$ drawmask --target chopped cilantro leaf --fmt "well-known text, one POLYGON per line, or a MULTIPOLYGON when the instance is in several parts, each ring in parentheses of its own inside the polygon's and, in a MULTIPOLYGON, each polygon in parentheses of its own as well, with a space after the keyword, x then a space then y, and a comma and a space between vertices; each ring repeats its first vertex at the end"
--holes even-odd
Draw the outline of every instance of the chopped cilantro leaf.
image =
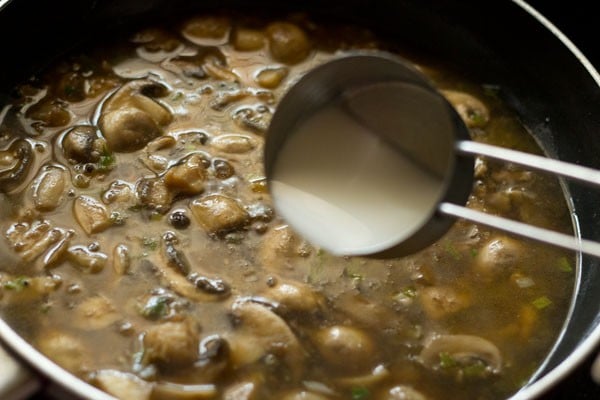
POLYGON ((351 390, 351 399, 354 400, 364 400, 369 398, 370 396, 370 391, 365 387, 353 387, 351 390))
POLYGON ((532 301, 532 303, 536 308, 540 310, 546 308, 552 304, 552 301, 546 296, 541 296, 532 301))

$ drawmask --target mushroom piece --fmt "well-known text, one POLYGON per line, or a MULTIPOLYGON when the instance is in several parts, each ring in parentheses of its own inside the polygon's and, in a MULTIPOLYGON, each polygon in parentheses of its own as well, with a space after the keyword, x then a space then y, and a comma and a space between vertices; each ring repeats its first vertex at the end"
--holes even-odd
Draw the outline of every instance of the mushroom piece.
POLYGON ((75 307, 73 317, 73 325, 84 330, 96 330, 107 327, 121 319, 121 315, 117 311, 108 299, 102 296, 94 296, 86 299, 75 307))
POLYGON ((282 67, 277 68, 265 68, 258 72, 255 79, 258 84, 262 87, 269 89, 273 89, 279 86, 282 81, 286 78, 289 72, 288 68, 282 67))
POLYGON ((245 299, 240 299, 233 304, 232 311, 236 324, 236 328, 227 338, 230 345, 230 359, 234 368, 239 367, 256 362, 268 355, 272 355, 284 363, 294 377, 298 377, 302 371, 304 354, 301 346, 293 332, 284 320, 264 305, 245 299))
POLYGON ((316 393, 305 390, 293 390, 295 391, 290 391, 283 394, 278 398, 282 400, 327 400, 330 398, 320 394, 316 393))
POLYGON ((15 141, 5 150, 0 151, 0 192, 6 193, 18 188, 24 181, 27 176, 33 161, 34 155, 30 142, 20 139, 15 141))
POLYGON ((107 255, 101 252, 91 250, 87 247, 79 245, 68 247, 67 252, 67 258, 78 268, 84 272, 89 273, 98 273, 103 270, 108 259, 107 255))
POLYGON ((288 282, 284 281, 282 282, 277 282, 275 286, 269 288, 264 292, 264 296, 269 299, 273 300, 279 305, 284 307, 284 311, 303 312, 316 312, 323 306, 325 301, 321 295, 317 293, 309 286, 300 282, 290 281, 288 282))
POLYGON ((149 209, 154 210, 162 214, 166 213, 169 209, 173 200, 174 194, 166 185, 164 179, 156 178, 142 178, 137 182, 135 190, 139 201, 143 206, 149 209))
POLYGON ((87 352, 85 346, 78 337, 58 331, 44 331, 37 340, 37 346, 39 350, 59 365, 68 370, 74 373, 86 370, 89 361, 87 352))
POLYGON ((73 209, 74 214, 77 221, 86 234, 90 235, 91 234, 100 232, 106 229, 112 225, 110 218, 105 206, 100 202, 89 196, 79 196, 74 200, 73 209))
POLYGON ((169 168, 165 174, 164 178, 165 184, 168 188, 178 194, 193 195, 201 193, 204 189, 204 182, 207 175, 203 157, 197 154, 193 154, 185 159, 180 163, 169 168))
POLYGON ((510 272, 510 267, 525 255, 526 249, 522 243, 516 240, 506 236, 494 236, 487 242, 483 246, 478 252, 473 265, 474 271, 485 278, 492 278, 504 273, 510 272))
POLYGON ((98 135, 95 127, 87 125, 79 125, 70 129, 62 138, 62 145, 61 147, 66 158, 70 161, 76 163, 93 163, 98 161, 104 149, 105 143, 98 135))
POLYGON ((277 22, 269 25, 266 30, 269 43, 269 48, 272 58, 279 62, 290 64, 296 64, 306 59, 311 51, 311 44, 305 32, 297 26, 291 23, 283 22, 277 22))
POLYGON ((152 392, 153 385, 145 381, 132 374, 114 370, 102 370, 92 373, 90 382, 102 390, 119 399, 136 400, 149 400, 152 392))
POLYGON ((502 357, 498 348, 491 342, 478 336, 468 335, 441 335, 435 337, 426 344, 420 354, 419 357, 423 365, 428 368, 439 371, 447 370, 452 371, 456 371, 462 375, 467 374, 470 376, 486 376, 492 374, 498 374, 502 368, 502 357))
POLYGON ((242 382, 236 383, 228 387, 224 391, 223 396, 223 400, 258 400, 258 394, 257 394, 259 385, 258 382, 248 381, 244 381, 242 382))
POLYGON ((146 146, 149 142, 162 134, 162 128, 172 121, 172 115, 168 110, 146 95, 156 92, 147 88, 159 85, 149 80, 138 80, 126 84, 110 97, 103 106, 99 121, 100 128, 110 150, 118 152, 130 152, 138 150, 146 146))
POLYGON ((406 385, 398 385, 391 388, 387 391, 384 394, 381 398, 381 400, 427 400, 426 396, 410 386, 406 385))
POLYGON ((310 249, 309 245, 291 230, 288 225, 280 225, 268 231, 262 238, 262 242, 258 252, 258 261, 266 268, 270 270, 281 270, 292 258, 310 255, 310 249))
POLYGON ((211 144, 216 149, 225 153, 231 153, 235 154, 246 153, 256 147, 256 143, 251 137, 243 135, 233 134, 223 134, 212 139, 211 144))
POLYGON ((263 31, 249 28, 237 27, 232 33, 230 40, 234 48, 239 51, 255 51, 260 49, 264 46, 265 42, 265 36, 263 31))
POLYGON ((159 382, 154 385, 151 400, 193 400, 212 399, 216 398, 218 391, 216 386, 212 384, 182 384, 170 382, 159 382))
POLYGON ((461 293, 453 288, 448 286, 431 286, 420 289, 418 297, 424 310, 428 317, 435 320, 440 319, 464 309, 470 305, 470 300, 468 295, 461 293))
POLYGON ((242 227, 248 223, 249 219, 248 213, 235 199, 221 195, 207 195, 200 199, 195 200, 189 205, 192 213, 201 226, 210 234, 216 234, 225 233, 242 227))
POLYGON ((327 362, 340 368, 347 370, 363 370, 370 365, 374 358, 374 354, 376 347, 371 338, 363 331, 357 328, 353 327, 338 325, 323 328, 316 332, 314 339, 315 344, 320 353, 327 362))
POLYGON ((56 166, 45 166, 42 170, 35 182, 33 189, 33 199, 36 209, 40 211, 51 211, 57 208, 63 200, 67 181, 66 173, 64 169, 56 166))
POLYGON ((155 363, 162 368, 175 368, 187 366, 191 364, 198 359, 199 333, 198 329, 192 321, 188 320, 174 322, 165 322, 155 326, 151 326, 143 336, 144 354, 143 362, 147 363, 155 363))

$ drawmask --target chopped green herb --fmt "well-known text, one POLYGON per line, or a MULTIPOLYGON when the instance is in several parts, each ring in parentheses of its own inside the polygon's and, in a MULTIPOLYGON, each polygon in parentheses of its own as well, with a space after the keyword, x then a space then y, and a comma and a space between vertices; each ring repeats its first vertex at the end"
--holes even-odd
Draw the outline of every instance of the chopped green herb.
POLYGON ((471 256, 474 258, 478 255, 478 249, 472 248, 470 251, 471 256))
POLYGON ((110 220, 113 225, 124 225, 126 217, 122 214, 119 212, 115 211, 110 214, 110 220))
POLYGON ((471 364, 466 366, 462 369, 464 373, 467 377, 481 377, 485 375, 487 371, 487 367, 485 363, 479 360, 478 360, 471 364))
POLYGON ((182 99, 183 99, 184 96, 183 93, 178 91, 178 92, 175 93, 172 98, 173 101, 178 101, 182 99))
POLYGON ((150 214, 149 219, 152 221, 158 221, 162 220, 163 216, 163 215, 157 212, 154 212, 150 214))
POLYGON ((51 304, 49 303, 43 303, 40 307, 40 312, 44 314, 47 314, 49 312, 51 308, 51 304))
POLYGON ((532 303, 536 308, 540 310, 545 308, 552 304, 552 301, 546 296, 541 296, 532 301, 532 303))
POLYGON ((71 85, 66 85, 64 88, 64 93, 66 96, 70 96, 76 93, 77 89, 73 86, 71 85))
POLYGON ((364 400, 369 398, 370 396, 370 391, 365 387, 353 387, 351 390, 351 399, 354 400, 364 400))
POLYGON ((460 260, 462 256, 460 253, 453 244, 454 243, 449 242, 445 242, 445 250, 456 260, 460 260))
POLYGON ((23 290, 28 287, 30 283, 28 278, 22 276, 8 281, 3 284, 3 287, 8 290, 12 290, 18 292, 22 291, 23 290))
POLYGON ((573 270, 573 266, 572 268, 571 264, 567 258, 568 257, 560 257, 557 261, 558 268, 562 271, 567 272, 572 272, 573 270))
POLYGON ((145 237, 142 239, 142 243, 143 247, 149 250, 153 251, 157 249, 158 247, 158 242, 156 238, 150 237, 145 237))
POLYGON ((106 149, 105 149, 100 157, 99 161, 97 163, 97 171, 102 172, 107 172, 111 170, 115 165, 116 164, 116 160, 115 156, 106 149))
POLYGON ((495 85, 485 84, 487 85, 483 85, 483 87, 484 93, 488 96, 498 98, 500 91, 501 90, 499 86, 495 85))
POLYGON ((477 112, 473 111, 471 111, 468 115, 469 119, 476 125, 478 125, 480 126, 486 123, 486 119, 485 116, 477 112))
POLYGON ((457 364, 456 360, 448 353, 446 352, 441 352, 440 354, 439 352, 440 363, 440 367, 445 369, 455 367, 457 364))
POLYGON ((162 296, 153 296, 146 303, 141 310, 141 315, 149 319, 155 320, 165 316, 168 314, 168 308, 169 298, 162 296))
POLYGON ((405 296, 409 298, 415 298, 417 294, 417 292, 415 288, 411 286, 409 286, 402 289, 401 293, 405 296))

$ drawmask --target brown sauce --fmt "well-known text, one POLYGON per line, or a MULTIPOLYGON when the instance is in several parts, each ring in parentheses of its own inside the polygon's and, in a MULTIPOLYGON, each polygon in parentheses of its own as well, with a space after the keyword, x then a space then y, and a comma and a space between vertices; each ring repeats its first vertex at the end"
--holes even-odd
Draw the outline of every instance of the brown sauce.
MULTIPOLYGON (((553 346, 567 313, 575 274, 572 254, 460 221, 442 240, 419 254, 395 260, 335 258, 299 238, 274 214, 263 175, 262 148, 268 123, 280 97, 305 71, 331 58, 361 50, 387 47, 362 28, 317 25, 305 18, 271 21, 200 16, 172 26, 144 29, 110 46, 74 54, 18 88, 19 98, 6 108, 0 127, 0 187, 4 211, 1 223, 3 260, 0 266, 0 312, 16 331, 61 366, 115 396, 130 399, 222 398, 227 399, 366 399, 503 398, 525 384, 553 346)), ((569 210, 556 180, 511 166, 478 160, 469 207, 570 233, 569 210)), ((494 88, 460 80, 437 66, 420 65, 462 114, 475 139, 539 154, 540 148, 497 96, 494 88)))

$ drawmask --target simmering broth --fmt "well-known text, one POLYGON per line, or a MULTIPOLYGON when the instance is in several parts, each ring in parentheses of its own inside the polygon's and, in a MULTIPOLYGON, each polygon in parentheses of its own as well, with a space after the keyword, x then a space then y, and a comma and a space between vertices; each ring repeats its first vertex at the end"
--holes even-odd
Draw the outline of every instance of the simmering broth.
MULTIPOLYGON (((2 221, 4 260, 0 267, 0 306, 3 318, 38 349, 66 369, 115 396, 130 399, 222 398, 227 399, 366 399, 503 398, 525 384, 552 347, 565 319, 573 286, 573 256, 567 252, 460 221, 438 243, 417 254, 393 261, 333 256, 301 239, 273 212, 261 162, 264 133, 280 96, 306 71, 324 61, 360 50, 389 47, 363 28, 314 22, 300 15, 274 21, 218 15, 201 15, 169 25, 150 27, 98 47, 83 48, 17 88, 14 104, 4 106, 0 128, 0 188, 8 208, 2 221)), ((569 212, 557 181, 513 166, 478 160, 470 207, 564 232, 571 232, 569 212)), ((465 81, 434 64, 420 66, 458 109, 476 140, 538 153, 540 148, 500 100, 495 88, 465 81)))

